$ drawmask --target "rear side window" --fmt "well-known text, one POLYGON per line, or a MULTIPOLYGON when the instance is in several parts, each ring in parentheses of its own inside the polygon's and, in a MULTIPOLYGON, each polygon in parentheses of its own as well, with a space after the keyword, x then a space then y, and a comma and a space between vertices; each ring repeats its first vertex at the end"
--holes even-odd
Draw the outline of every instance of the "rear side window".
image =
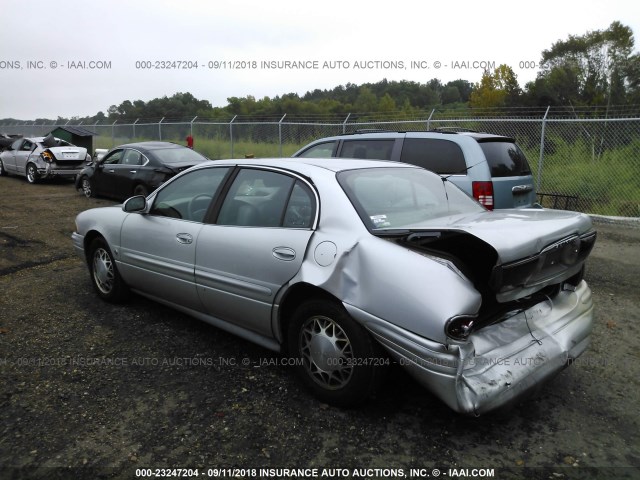
POLYGON ((504 177, 530 175, 531 171, 529 165, 525 156, 521 149, 514 143, 510 142, 500 142, 492 141, 490 142, 481 142, 479 143, 486 157, 491 170, 492 177, 504 177))
POLYGON ((344 141, 339 157, 344 158, 368 159, 383 160, 390 160, 395 141, 393 138, 388 140, 350 140, 344 141))
POLYGON ((447 174, 464 173, 467 168, 463 152, 456 143, 446 140, 432 139, 406 138, 402 150, 400 161, 418 166, 439 174, 447 174))

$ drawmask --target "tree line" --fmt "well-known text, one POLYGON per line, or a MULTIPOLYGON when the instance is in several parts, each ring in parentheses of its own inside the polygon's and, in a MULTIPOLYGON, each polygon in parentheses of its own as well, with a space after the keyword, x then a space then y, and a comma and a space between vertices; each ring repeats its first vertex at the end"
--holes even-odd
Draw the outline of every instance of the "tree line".
MULTIPOLYGON (((127 100, 93 116, 69 119, 58 117, 57 122, 76 121, 86 124, 115 122, 128 123, 140 119, 175 119, 188 120, 194 117, 227 121, 234 115, 254 118, 275 117, 285 115, 303 117, 331 116, 341 118, 354 111, 363 116, 392 114, 397 117, 413 115, 435 108, 462 110, 495 108, 565 106, 576 107, 593 106, 640 105, 640 54, 634 52, 634 39, 632 29, 615 20, 606 30, 590 31, 582 35, 569 35, 567 39, 559 40, 541 54, 540 69, 536 79, 521 87, 512 68, 504 64, 483 73, 481 80, 475 84, 463 79, 443 83, 435 78, 423 83, 412 81, 383 81, 358 85, 350 83, 330 89, 309 91, 302 95, 291 93, 258 99, 250 95, 243 97, 230 97, 224 107, 213 107, 209 101, 195 98, 191 93, 178 93, 149 101, 127 100)), ((35 123, 52 121, 48 119, 36 119, 35 123)))

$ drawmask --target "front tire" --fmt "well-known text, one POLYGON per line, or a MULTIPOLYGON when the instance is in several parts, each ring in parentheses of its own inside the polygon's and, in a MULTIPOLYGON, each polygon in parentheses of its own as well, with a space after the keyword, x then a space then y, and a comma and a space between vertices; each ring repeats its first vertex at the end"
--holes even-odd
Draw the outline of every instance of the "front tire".
POLYGON ((121 278, 112 254, 105 240, 101 237, 92 240, 89 250, 88 262, 92 283, 96 291, 101 298, 112 303, 118 303, 124 301, 128 296, 129 291, 127 286, 121 278))
POLYGON ((32 163, 28 163, 26 167, 26 178, 28 183, 33 184, 37 183, 39 179, 39 176, 36 165, 32 163))
POLYGON ((389 359, 364 327, 354 321, 339 303, 328 300, 311 300, 300 305, 295 312, 290 323, 288 333, 288 346, 290 355, 298 359, 296 366, 297 371, 305 385, 323 402, 342 407, 352 406, 363 402, 377 390, 388 368, 389 359))
POLYGON ((2 160, 0 160, 0 176, 6 176, 8 175, 5 169, 4 168, 2 160))

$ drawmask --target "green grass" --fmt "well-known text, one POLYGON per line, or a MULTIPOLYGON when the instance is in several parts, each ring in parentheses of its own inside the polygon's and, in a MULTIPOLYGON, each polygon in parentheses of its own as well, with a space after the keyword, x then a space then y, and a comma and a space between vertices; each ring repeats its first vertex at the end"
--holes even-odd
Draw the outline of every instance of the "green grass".
POLYGON ((544 156, 541 187, 538 189, 543 192, 578 196, 578 210, 588 213, 617 216, 640 217, 640 140, 626 146, 604 151, 599 157, 588 142, 580 141, 571 144, 555 139, 555 152, 544 156))

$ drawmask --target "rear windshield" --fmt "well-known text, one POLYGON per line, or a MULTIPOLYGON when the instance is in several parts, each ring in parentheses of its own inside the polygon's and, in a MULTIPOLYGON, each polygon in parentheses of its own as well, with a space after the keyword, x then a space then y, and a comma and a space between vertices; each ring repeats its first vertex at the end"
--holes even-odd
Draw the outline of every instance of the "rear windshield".
POLYGON ((501 141, 478 142, 486 157, 491 170, 492 177, 504 177, 530 175, 531 171, 529 165, 525 156, 521 149, 514 143, 501 141))
POLYGON ((447 174, 464 173, 466 170, 466 164, 463 152, 459 146, 455 143, 447 140, 431 139, 407 138, 404 142, 400 160, 404 163, 407 163, 418 166, 439 174, 447 174))
POLYGON ((169 148, 152 150, 152 152, 163 164, 190 163, 196 164, 207 160, 205 157, 189 148, 169 148))
POLYGON ((337 179, 366 226, 373 230, 417 227, 423 221, 455 214, 481 212, 485 209, 451 183, 423 169, 422 168, 371 168, 342 171, 337 174, 337 179))

